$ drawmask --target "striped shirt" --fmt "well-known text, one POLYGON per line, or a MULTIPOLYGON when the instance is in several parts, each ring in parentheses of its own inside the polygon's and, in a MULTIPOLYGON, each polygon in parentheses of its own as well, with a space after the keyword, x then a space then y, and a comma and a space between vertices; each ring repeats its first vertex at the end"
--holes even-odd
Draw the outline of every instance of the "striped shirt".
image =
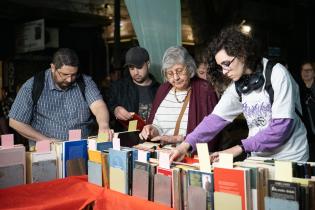
POLYGON ((34 77, 31 78, 25 82, 18 93, 10 111, 9 117, 20 122, 31 125, 32 127, 40 132, 47 137, 54 138, 61 140, 68 140, 68 131, 71 129, 82 129, 82 138, 86 138, 91 133, 91 124, 93 121, 91 117, 91 113, 89 107, 95 101, 102 99, 102 97, 96 85, 90 77, 83 75, 85 86, 85 95, 86 99, 85 101, 77 83, 72 84, 68 89, 63 90, 56 86, 52 77, 51 70, 49 69, 45 71, 45 85, 37 104, 36 109, 33 110, 32 92, 34 77))
MULTIPOLYGON (((181 111, 182 105, 183 107, 184 102, 178 103, 175 97, 175 94, 173 89, 171 89, 161 103, 156 113, 153 121, 153 125, 158 129, 159 133, 159 135, 174 135, 175 125, 176 127, 176 122, 181 111)), ((188 119, 189 103, 188 104, 184 113, 180 124, 179 135, 181 135, 186 136, 188 119)), ((179 101, 184 101, 185 98, 187 94, 187 91, 180 91, 182 92, 177 92, 176 95, 179 101)))

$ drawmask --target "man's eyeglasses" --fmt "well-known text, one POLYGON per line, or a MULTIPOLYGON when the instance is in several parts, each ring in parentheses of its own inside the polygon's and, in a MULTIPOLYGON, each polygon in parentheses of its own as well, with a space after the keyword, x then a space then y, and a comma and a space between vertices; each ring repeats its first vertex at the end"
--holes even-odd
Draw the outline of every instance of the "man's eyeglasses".
POLYGON ((68 79, 70 76, 71 79, 75 79, 79 77, 79 74, 75 73, 77 74, 65 74, 57 70, 55 71, 58 72, 59 76, 64 80, 68 79))
POLYGON ((177 74, 177 76, 184 76, 187 72, 186 67, 184 68, 179 68, 175 69, 175 74, 174 71, 166 71, 166 74, 165 72, 167 79, 171 79, 174 78, 174 75, 177 74))
POLYGON ((228 71, 230 70, 230 66, 233 62, 235 60, 236 56, 230 61, 224 61, 220 64, 222 65, 217 65, 217 70, 221 72, 223 72, 223 68, 224 69, 228 71))

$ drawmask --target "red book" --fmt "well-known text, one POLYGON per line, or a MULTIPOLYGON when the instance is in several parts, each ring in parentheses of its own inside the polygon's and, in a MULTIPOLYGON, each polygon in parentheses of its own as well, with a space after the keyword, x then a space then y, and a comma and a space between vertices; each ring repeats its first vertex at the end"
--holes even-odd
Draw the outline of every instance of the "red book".
POLYGON ((248 202, 249 202, 250 194, 247 189, 247 186, 250 186, 249 179, 248 175, 245 174, 247 173, 246 169, 240 168, 234 168, 232 169, 215 167, 214 170, 214 188, 215 192, 221 192, 225 193, 238 195, 241 196, 242 206, 242 210, 247 210, 249 205, 248 202))
POLYGON ((133 117, 129 120, 123 121, 125 120, 118 120, 124 127, 128 129, 129 123, 129 121, 135 120, 139 121, 137 123, 137 130, 141 131, 145 125, 146 124, 144 120, 138 115, 137 114, 133 114, 133 117))

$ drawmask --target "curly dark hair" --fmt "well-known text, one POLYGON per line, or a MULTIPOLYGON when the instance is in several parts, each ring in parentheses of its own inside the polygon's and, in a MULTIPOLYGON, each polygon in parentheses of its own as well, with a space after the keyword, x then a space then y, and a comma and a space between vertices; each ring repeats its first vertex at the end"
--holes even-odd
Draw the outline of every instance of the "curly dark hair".
POLYGON ((231 80, 227 79, 224 75, 217 70, 218 66, 215 60, 215 56, 220 50, 224 49, 229 56, 235 56, 239 59, 244 61, 244 68, 248 68, 255 72, 263 69, 262 62, 262 53, 260 43, 250 34, 246 34, 241 31, 241 27, 238 25, 233 25, 222 29, 217 37, 212 40, 208 47, 209 67, 209 74, 212 75, 212 79, 218 82, 224 82, 224 86, 231 82, 231 80))

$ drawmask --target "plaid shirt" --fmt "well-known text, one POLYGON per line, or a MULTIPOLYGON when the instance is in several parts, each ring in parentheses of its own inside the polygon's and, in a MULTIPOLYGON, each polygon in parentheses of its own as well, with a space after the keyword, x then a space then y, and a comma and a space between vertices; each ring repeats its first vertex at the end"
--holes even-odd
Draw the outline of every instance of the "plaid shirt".
POLYGON ((85 101, 80 90, 79 86, 75 83, 65 91, 57 87, 52 78, 51 71, 49 68, 45 73, 45 85, 37 104, 36 109, 33 109, 32 92, 34 77, 31 78, 27 81, 23 85, 18 93, 10 111, 9 117, 21 122, 31 125, 35 129, 39 131, 43 134, 49 137, 64 140, 68 140, 68 131, 71 129, 82 129, 82 138, 87 138, 91 131, 91 125, 93 121, 91 117, 91 113, 89 107, 95 101, 102 99, 102 97, 96 85, 90 77, 83 75, 85 86, 85 95, 86 99, 85 101))

